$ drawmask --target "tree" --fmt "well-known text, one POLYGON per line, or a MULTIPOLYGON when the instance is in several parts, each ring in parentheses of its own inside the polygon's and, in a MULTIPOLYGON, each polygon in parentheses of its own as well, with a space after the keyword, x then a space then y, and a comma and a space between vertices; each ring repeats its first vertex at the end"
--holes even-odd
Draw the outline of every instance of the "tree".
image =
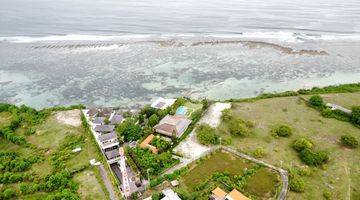
POLYGON ((309 103, 314 106, 316 107, 320 107, 324 106, 324 102, 321 96, 319 95, 314 95, 309 99, 309 103))
POLYGON ((357 148, 358 146, 358 142, 356 138, 352 136, 348 135, 344 135, 340 137, 342 138, 340 139, 342 144, 347 147, 352 148, 357 148))
POLYGON ((214 144, 218 144, 219 142, 219 136, 215 134, 215 129, 212 128, 208 125, 200 125, 196 130, 196 134, 197 138, 201 144, 205 145, 214 144))
POLYGON ((289 126, 285 125, 281 125, 277 127, 276 127, 271 131, 276 134, 276 136, 284 137, 288 137, 292 135, 292 130, 289 126))
POLYGON ((352 112, 351 119, 352 123, 354 123, 356 125, 360 125, 360 106, 356 106, 352 108, 352 112))
POLYGON ((304 192, 305 188, 305 182, 300 178, 296 176, 292 177, 290 177, 289 186, 291 191, 298 192, 304 192))
POLYGON ((296 151, 300 152, 305 149, 312 149, 313 145, 313 143, 309 140, 305 138, 302 138, 298 139, 294 142, 292 146, 296 151))
POLYGON ((230 133, 231 134, 235 136, 239 136, 244 137, 250 134, 252 132, 249 129, 242 120, 238 119, 231 119, 228 124, 229 125, 229 129, 230 133))
POLYGON ((119 124, 116 130, 118 133, 119 137, 124 137, 124 140, 128 142, 128 141, 132 141, 137 140, 141 138, 141 127, 138 123, 137 125, 134 120, 130 118, 127 118, 123 123, 119 124))
POLYGON ((209 106, 209 102, 206 98, 201 101, 202 105, 202 110, 206 110, 209 106))
POLYGON ((153 114, 153 116, 152 114, 148 120, 148 124, 150 127, 154 127, 159 121, 159 119, 157 115, 155 114, 153 114))
POLYGON ((310 149, 305 149, 300 152, 300 159, 306 164, 310 166, 319 166, 327 162, 329 158, 328 155, 328 153, 324 151, 315 152, 310 149))

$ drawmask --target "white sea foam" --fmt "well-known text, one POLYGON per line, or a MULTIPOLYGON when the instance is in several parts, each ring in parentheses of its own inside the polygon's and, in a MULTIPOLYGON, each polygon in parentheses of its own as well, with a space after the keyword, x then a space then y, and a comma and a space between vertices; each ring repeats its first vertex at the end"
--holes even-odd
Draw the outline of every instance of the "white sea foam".
POLYGON ((300 43, 306 41, 337 41, 335 40, 344 41, 360 41, 360 34, 332 34, 316 35, 310 34, 289 32, 283 31, 275 31, 273 32, 245 32, 237 34, 206 34, 208 35, 200 34, 185 33, 173 34, 163 34, 159 35, 153 34, 137 34, 115 35, 79 35, 75 34, 63 35, 58 35, 39 37, 18 36, 16 37, 0 37, 0 41, 4 42, 21 43, 49 42, 76 41, 120 41, 124 42, 135 41, 166 40, 175 39, 215 39, 219 40, 224 39, 240 39, 263 40, 275 40, 281 42, 296 43, 300 43))

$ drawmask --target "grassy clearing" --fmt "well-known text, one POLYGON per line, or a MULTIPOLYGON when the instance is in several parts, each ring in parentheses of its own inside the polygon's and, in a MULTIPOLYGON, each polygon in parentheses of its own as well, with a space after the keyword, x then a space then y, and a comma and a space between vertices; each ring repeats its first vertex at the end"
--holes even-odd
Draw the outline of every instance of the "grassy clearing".
MULTIPOLYGON (((245 169, 249 169, 255 166, 255 164, 224 151, 215 152, 207 158, 198 163, 193 164, 190 171, 186 175, 181 178, 180 182, 182 187, 190 193, 196 192, 196 187, 203 182, 212 175, 217 172, 229 172, 231 176, 237 175, 239 176, 243 175, 245 169)), ((271 199, 275 195, 277 188, 279 184, 279 177, 277 173, 270 170, 266 168, 260 168, 255 174, 250 177, 242 192, 247 195, 251 195, 257 199, 271 199)), ((205 200, 213 189, 217 186, 219 186, 225 189, 223 185, 218 185, 214 182, 211 182, 207 185, 214 185, 214 188, 209 188, 208 187, 209 191, 202 191, 202 196, 205 200)))
POLYGON ((75 175, 74 180, 79 183, 80 188, 79 186, 78 192, 80 195, 81 199, 106 199, 106 196, 99 182, 96 177, 95 173, 91 170, 87 170, 75 175))
MULTIPOLYGON (((350 134, 360 140, 360 130, 349 123, 339 121, 335 119, 325 118, 317 111, 309 107, 297 97, 283 97, 279 98, 264 99, 252 102, 233 103, 232 114, 245 120, 249 120, 255 123, 254 134, 244 138, 234 137, 219 132, 223 138, 231 138, 234 146, 244 152, 250 153, 260 146, 265 149, 267 155, 262 159, 274 165, 287 168, 304 165, 300 160, 296 152, 292 149, 291 145, 294 140, 301 137, 305 137, 311 139, 315 144, 315 149, 325 150, 330 152, 330 159, 329 163, 322 167, 325 169, 312 168, 312 176, 303 178, 306 182, 306 188, 304 193, 296 193, 290 192, 288 198, 291 199, 322 199, 324 190, 330 190, 333 194, 333 199, 346 199, 351 196, 358 197, 360 192, 359 190, 360 168, 359 161, 360 153, 359 149, 350 150, 341 146, 339 140, 342 134, 350 134), (292 127, 294 131, 292 136, 288 138, 276 138, 271 135, 271 128, 279 124, 286 124, 292 127)), ((334 103, 350 107, 354 104, 360 105, 359 93, 348 93, 346 94, 326 94, 327 98, 332 99, 334 103)))
POLYGON ((68 135, 73 135, 71 134, 77 135, 84 134, 84 131, 82 127, 75 127, 67 125, 62 124, 57 121, 53 115, 52 115, 42 124, 37 127, 36 129, 36 133, 35 134, 28 137, 27 140, 31 143, 41 148, 50 149, 56 149, 59 145, 62 140, 68 135))

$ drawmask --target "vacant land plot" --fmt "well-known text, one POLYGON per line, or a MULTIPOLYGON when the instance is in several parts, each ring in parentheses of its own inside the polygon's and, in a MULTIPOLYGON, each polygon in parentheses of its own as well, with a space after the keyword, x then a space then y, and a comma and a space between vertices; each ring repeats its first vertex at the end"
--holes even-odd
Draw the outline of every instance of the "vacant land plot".
POLYGON ((74 180, 79 183, 80 186, 78 191, 80 195, 81 199, 106 199, 106 196, 101 186, 96 177, 94 172, 90 170, 86 170, 78 174, 74 177, 74 180))
MULTIPOLYGON (((304 177, 306 184, 305 191, 302 193, 289 192, 288 199, 323 199, 323 191, 330 191, 334 199, 360 199, 360 164, 360 148, 352 150, 342 147, 339 142, 339 138, 345 134, 350 134, 360 140, 360 130, 350 123, 322 117, 319 112, 314 109, 309 107, 298 97, 285 97, 260 100, 250 103, 234 103, 231 110, 232 115, 239 117, 245 120, 249 120, 255 123, 255 128, 253 134, 245 138, 235 137, 220 132, 221 136, 225 138, 232 138, 232 145, 244 152, 251 153, 257 148, 262 147, 265 151, 267 155, 262 159, 276 166, 287 168, 298 167, 304 165, 298 157, 297 153, 293 150, 291 146, 294 140, 301 137, 306 137, 313 141, 316 150, 325 150, 329 152, 330 160, 322 169, 316 168, 312 168, 312 175, 308 177, 304 177), (272 136, 271 129, 275 126, 280 124, 285 124, 292 127, 294 134, 288 138, 276 138, 272 136)), ((346 94, 326 94, 326 99, 331 99, 335 103, 349 107, 360 104, 359 93, 350 93, 346 94)))
MULTIPOLYGON (((245 170, 255 167, 255 164, 224 151, 220 150, 210 155, 204 160, 198 163, 192 164, 189 171, 180 181, 182 187, 191 194, 195 192, 199 194, 201 199, 207 199, 212 190, 218 186, 226 190, 234 189, 230 186, 213 180, 211 180, 205 184, 204 188, 199 189, 198 186, 204 184, 204 181, 208 180, 216 173, 228 172, 231 177, 244 175, 245 170)), ((265 167, 261 167, 252 175, 248 178, 245 185, 241 191, 248 196, 254 197, 257 199, 270 199, 276 195, 276 192, 280 184, 278 172, 271 171, 265 167)))
MULTIPOLYGON (((58 151, 61 143, 63 143, 66 136, 75 135, 84 137, 84 141, 81 145, 82 151, 78 153, 71 153, 70 159, 65 160, 65 166, 68 171, 89 165, 89 160, 92 159, 100 160, 101 158, 96 145, 92 139, 92 135, 86 132, 82 126, 74 127, 73 124, 68 124, 58 120, 58 114, 52 114, 42 123, 33 128, 37 131, 32 135, 23 135, 29 143, 35 145, 38 149, 16 145, 0 137, 0 151, 12 151, 17 152, 24 156, 35 154, 41 155, 45 160, 33 164, 27 172, 32 173, 37 177, 41 179, 52 173, 53 167, 51 164, 51 157, 53 153, 58 151)), ((100 177, 95 176, 97 168, 88 167, 85 171, 80 172, 75 175, 74 179, 79 185, 78 193, 82 199, 107 199, 107 198, 101 185, 102 181, 100 177)), ((36 192, 32 194, 19 196, 23 199, 44 199, 51 193, 40 192, 36 192)), ((6 113, 0 113, 0 127, 10 122, 11 116, 6 113)), ((19 187, 20 183, 16 183, 9 185, 5 185, 14 188, 20 195, 19 187)), ((15 132, 17 134, 21 134, 21 128, 15 132)))

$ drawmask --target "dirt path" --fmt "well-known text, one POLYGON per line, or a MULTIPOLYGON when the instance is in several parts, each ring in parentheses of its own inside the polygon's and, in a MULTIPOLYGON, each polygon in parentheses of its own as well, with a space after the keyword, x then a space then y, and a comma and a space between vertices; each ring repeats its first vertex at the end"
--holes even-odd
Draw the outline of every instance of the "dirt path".
POLYGON ((103 165, 101 165, 103 164, 99 165, 99 168, 102 179, 109 194, 110 199, 113 200, 118 200, 118 198, 117 198, 111 182, 109 179, 109 178, 103 165))
POLYGON ((269 168, 279 172, 283 185, 282 183, 282 188, 278 198, 279 200, 283 200, 286 199, 286 196, 288 188, 289 181, 288 176, 288 172, 285 170, 274 166, 263 161, 257 159, 248 155, 241 153, 231 148, 227 147, 221 147, 225 150, 238 156, 254 162, 260 164, 261 164, 269 168))

